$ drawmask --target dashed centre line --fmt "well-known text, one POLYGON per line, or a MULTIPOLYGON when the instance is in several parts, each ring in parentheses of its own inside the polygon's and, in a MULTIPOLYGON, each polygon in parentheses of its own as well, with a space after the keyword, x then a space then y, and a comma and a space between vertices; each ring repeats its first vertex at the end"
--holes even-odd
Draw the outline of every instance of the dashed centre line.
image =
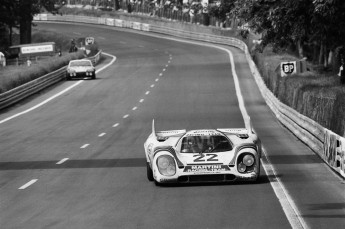
POLYGON ((154 80, 157 82, 160 80, 158 78, 154 80))
POLYGON ((21 190, 25 189, 32 185, 33 184, 39 180, 37 179, 32 179, 32 180, 28 182, 19 188, 21 190))
POLYGON ((106 133, 102 133, 97 136, 99 137, 104 137, 102 136, 106 135, 106 133))
POLYGON ((115 127, 119 126, 119 123, 117 123, 112 126, 115 127))
POLYGON ((138 107, 133 107, 132 109, 133 111, 138 109, 136 108, 138 107))
POLYGON ((56 163, 58 165, 62 164, 68 160, 69 160, 69 158, 65 158, 56 163))
POLYGON ((84 145, 80 147, 80 148, 84 149, 88 147, 90 144, 84 144, 84 145))
POLYGON ((150 92, 151 91, 148 91, 144 94, 148 95, 150 92))
POLYGON ((127 114, 122 117, 125 119, 129 117, 129 114, 127 114))
POLYGON ((142 99, 139 101, 140 103, 144 102, 144 99, 142 99))
POLYGON ((155 85, 153 84, 149 87, 153 88, 155 85))

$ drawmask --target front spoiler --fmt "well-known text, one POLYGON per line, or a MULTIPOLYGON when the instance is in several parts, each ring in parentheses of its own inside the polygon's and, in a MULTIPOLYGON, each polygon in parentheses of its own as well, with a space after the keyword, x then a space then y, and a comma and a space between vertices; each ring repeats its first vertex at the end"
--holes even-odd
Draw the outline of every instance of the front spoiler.
POLYGON ((186 175, 181 174, 180 176, 169 178, 171 177, 157 177, 155 180, 159 183, 229 183, 239 181, 248 181, 250 182, 255 181, 258 179, 259 175, 254 172, 247 174, 242 174, 238 175, 238 174, 224 173, 220 173, 192 174, 184 174, 186 175))

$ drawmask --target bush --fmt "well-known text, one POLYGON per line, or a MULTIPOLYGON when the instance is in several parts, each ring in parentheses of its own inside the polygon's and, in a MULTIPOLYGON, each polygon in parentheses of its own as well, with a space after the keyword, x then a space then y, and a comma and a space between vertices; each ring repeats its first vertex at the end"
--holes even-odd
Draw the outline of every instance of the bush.
POLYGON ((276 70, 282 61, 294 61, 299 59, 295 56, 284 53, 274 53, 271 48, 266 48, 262 54, 257 52, 253 54, 254 60, 267 86, 276 96, 280 101, 296 110, 300 113, 314 120, 324 127, 329 129, 339 135, 344 136, 345 126, 345 88, 340 83, 340 77, 339 77, 333 73, 323 74, 313 71, 286 77, 281 77, 280 72, 276 70))
POLYGON ((34 64, 29 67, 25 65, 17 66, 8 66, 0 71, 0 93, 3 93, 14 88, 26 83, 30 81, 38 78, 48 73, 58 69, 68 64, 70 60, 75 59, 79 59, 84 57, 84 52, 78 52, 74 53, 67 54, 61 57, 56 56, 45 60, 40 61, 36 64, 34 64))

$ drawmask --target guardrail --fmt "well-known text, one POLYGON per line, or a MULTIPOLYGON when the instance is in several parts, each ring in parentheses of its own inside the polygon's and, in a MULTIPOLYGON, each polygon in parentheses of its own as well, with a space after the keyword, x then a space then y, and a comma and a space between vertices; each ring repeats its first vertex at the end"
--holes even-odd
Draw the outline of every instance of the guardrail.
POLYGON ((345 138, 339 136, 328 130, 309 118, 300 114, 295 110, 280 102, 266 86, 250 55, 247 45, 242 41, 236 38, 220 36, 209 34, 198 33, 153 25, 111 18, 101 18, 82 16, 70 15, 60 16, 54 15, 43 14, 35 16, 35 20, 48 21, 53 21, 74 22, 94 24, 128 28, 138 30, 163 34, 183 38, 209 42, 226 45, 234 46, 244 51, 252 73, 261 92, 268 105, 275 114, 280 122, 281 122, 300 139, 322 158, 331 168, 345 178, 345 138))
MULTIPOLYGON (((0 109, 5 108, 42 90, 45 88, 65 79, 65 75, 67 66, 64 67, 43 76, 6 92, 0 94, 0 109)), ((102 51, 99 51, 95 56, 87 58, 91 60, 95 65, 99 62, 101 55, 102 51)))

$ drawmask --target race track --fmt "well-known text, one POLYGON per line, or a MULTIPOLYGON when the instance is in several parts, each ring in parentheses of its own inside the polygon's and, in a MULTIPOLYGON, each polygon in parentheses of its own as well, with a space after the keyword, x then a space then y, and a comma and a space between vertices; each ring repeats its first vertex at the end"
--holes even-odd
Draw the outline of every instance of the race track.
MULTIPOLYGON (((345 228, 345 182, 337 176, 307 147, 280 125, 265 103, 251 75, 243 53, 238 49, 222 46, 232 52, 246 108, 266 150, 267 157, 262 158, 266 168, 261 168, 261 176, 258 184, 237 183, 233 184, 181 185, 157 187, 146 179, 146 168, 143 144, 151 130, 151 123, 154 118, 157 130, 180 129, 195 129, 244 127, 244 121, 239 107, 228 53, 220 49, 132 32, 124 29, 119 30, 98 26, 62 24, 39 24, 38 28, 62 32, 72 37, 94 36, 104 52, 116 56, 116 61, 98 74, 96 80, 85 80, 71 90, 34 110, 0 124, 0 228, 191 228, 333 228, 345 228), (266 175, 265 169, 275 169, 266 175)), ((0 121, 30 108, 79 81, 67 81, 58 84, 0 113, 0 121)), ((100 67, 110 63, 111 59, 108 55, 102 62, 100 67)))

